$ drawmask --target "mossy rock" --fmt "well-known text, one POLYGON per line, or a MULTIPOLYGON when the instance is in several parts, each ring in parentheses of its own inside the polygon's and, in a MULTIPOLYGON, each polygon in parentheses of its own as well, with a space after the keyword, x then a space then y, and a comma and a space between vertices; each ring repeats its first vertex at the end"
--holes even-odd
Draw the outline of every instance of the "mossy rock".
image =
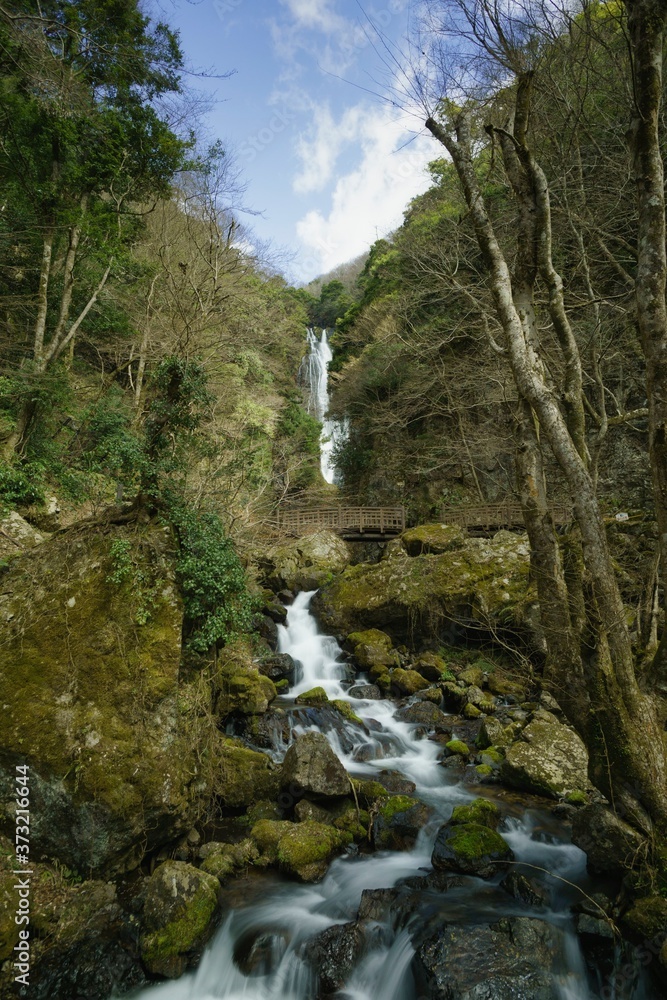
POLYGON ((218 905, 218 878, 181 862, 169 861, 158 867, 148 883, 142 918, 143 932, 140 943, 142 961, 150 973, 170 978, 178 978, 190 962, 197 957, 212 929, 212 920, 218 905))
POLYGON ((485 825, 477 823, 450 823, 441 827, 436 838, 432 856, 432 863, 435 869, 473 875, 487 879, 508 867, 514 856, 507 842, 494 830, 485 825))
POLYGON ((284 587, 294 592, 302 590, 314 590, 330 582, 333 576, 346 568, 352 561, 352 549, 336 532, 328 530, 321 530, 274 547, 261 559, 266 569, 267 582, 276 591, 284 587))
POLYGON ((220 751, 219 766, 216 784, 216 790, 223 804, 231 808, 248 807, 261 800, 276 800, 280 790, 280 771, 268 755, 257 751, 251 750, 234 740, 226 739, 220 751))
POLYGON ((484 679, 484 672, 478 665, 473 665, 459 672, 457 678, 459 682, 463 682, 468 686, 482 687, 484 679))
POLYGON ((342 699, 333 699, 330 704, 336 708, 347 721, 361 725, 364 725, 363 721, 354 711, 350 703, 342 699))
POLYGON ((332 749, 325 736, 318 732, 307 732, 296 739, 285 755, 281 770, 281 787, 299 790, 303 795, 324 799, 345 796, 350 793, 350 783, 346 770, 332 749))
POLYGON ((483 713, 480 709, 473 704, 469 703, 464 706, 463 715, 465 718, 473 720, 481 717, 483 713))
POLYGON ((409 696, 414 694, 429 687, 429 683, 421 674, 414 670, 398 668, 393 670, 391 677, 391 687, 401 695, 405 695, 409 696))
POLYGON ((215 713, 223 720, 230 715, 259 715, 265 713, 277 693, 274 683, 260 672, 253 662, 251 640, 247 637, 241 637, 222 649, 213 680, 217 694, 215 702, 215 713))
POLYGON ((210 692, 199 684, 186 682, 181 673, 183 614, 172 561, 173 538, 169 530, 158 525, 88 526, 84 524, 59 533, 16 560, 4 575, 0 609, 4 632, 0 655, 0 699, 3 706, 3 725, 0 740, 0 813, 8 826, 7 804, 14 799, 14 765, 18 759, 30 766, 32 811, 31 844, 34 854, 55 858, 72 870, 105 876, 137 867, 144 855, 188 830, 212 791, 215 767, 201 767, 202 759, 214 760, 220 733, 209 722, 210 692), (130 577, 113 583, 115 543, 131 545, 130 577))
POLYGON ((329 701, 327 693, 320 685, 297 696, 295 700, 296 704, 315 705, 323 704, 329 701))
POLYGON ((428 651, 419 655, 414 664, 414 669, 431 682, 437 682, 443 679, 443 675, 447 673, 447 667, 446 663, 442 657, 433 652, 428 651))
POLYGON ((354 841, 360 843, 368 839, 368 831, 370 823, 370 816, 367 810, 361 809, 357 812, 357 808, 351 807, 333 821, 333 825, 338 829, 349 834, 353 837, 354 841))
POLYGON ((418 800, 402 795, 395 795, 383 800, 373 824, 373 837, 376 848, 405 851, 413 847, 420 832, 433 815, 432 809, 418 800))
POLYGON ((457 825, 473 823, 478 825, 485 826, 493 830, 497 830, 501 817, 500 809, 496 804, 485 798, 477 798, 473 802, 460 805, 454 808, 450 821, 451 825, 457 825))
POLYGON ((630 935, 634 938, 646 941, 650 941, 659 935, 663 936, 667 930, 667 899, 660 896, 651 896, 636 900, 628 911, 623 915, 623 925, 630 935))
POLYGON ((513 741, 513 733, 511 729, 506 729, 498 719, 487 717, 483 721, 476 739, 476 745, 479 749, 484 750, 491 746, 504 747, 509 746, 513 741))
POLYGON ((462 549, 465 542, 465 533, 459 526, 435 523, 422 525, 406 530, 400 537, 402 545, 408 555, 413 557, 428 554, 439 554, 462 549))
POLYGON ((478 755, 477 760, 478 764, 488 765, 495 769, 499 769, 504 761, 504 754, 498 749, 494 747, 489 747, 478 755))
POLYGON ((345 571, 331 584, 322 588, 314 597, 312 606, 324 631, 347 634, 372 628, 386 632, 396 645, 408 642, 421 622, 436 637, 446 630, 451 622, 464 619, 472 621, 490 634, 508 632, 515 641, 517 632, 530 649, 541 650, 543 640, 536 613, 536 595, 530 577, 530 547, 526 537, 502 530, 491 539, 465 538, 461 548, 436 554, 424 554, 409 558, 403 549, 393 548, 390 556, 374 564, 361 564, 345 571))
POLYGON ((229 877, 256 861, 259 856, 258 848, 252 839, 248 838, 240 843, 232 844, 223 843, 218 845, 220 849, 208 852, 200 867, 201 870, 218 878, 221 883, 225 882, 229 877))
POLYGON ((471 753, 466 743, 457 739, 452 739, 445 744, 445 748, 449 755, 457 755, 462 757, 466 757, 471 753))
POLYGON ((392 648, 393 644, 391 638, 385 633, 375 628, 351 633, 347 637, 347 642, 352 649, 356 661, 363 670, 380 667, 388 667, 398 666, 400 661, 397 653, 392 648))
POLYGON ((501 777, 503 781, 521 790, 556 798, 561 798, 575 791, 585 792, 589 786, 588 775, 588 756, 585 746, 579 736, 572 730, 556 721, 551 722, 538 720, 529 724, 522 732, 520 740, 509 747, 501 767, 501 777))
POLYGON ((282 871, 304 882, 317 882, 324 876, 330 860, 338 851, 353 842, 352 834, 345 830, 338 830, 333 827, 312 821, 297 824, 292 824, 280 839, 277 846, 277 860, 282 871))
POLYGON ((353 779, 353 783, 359 802, 370 809, 376 802, 385 800, 389 798, 391 793, 378 781, 353 779))
POLYGON ((285 820, 260 820, 251 828, 250 838, 261 853, 272 861, 276 861, 278 845, 282 836, 290 830, 295 824, 285 820))
POLYGON ((466 689, 460 686, 455 681, 446 681, 441 684, 441 688, 444 702, 447 709, 458 713, 462 713, 467 703, 467 696, 466 689))

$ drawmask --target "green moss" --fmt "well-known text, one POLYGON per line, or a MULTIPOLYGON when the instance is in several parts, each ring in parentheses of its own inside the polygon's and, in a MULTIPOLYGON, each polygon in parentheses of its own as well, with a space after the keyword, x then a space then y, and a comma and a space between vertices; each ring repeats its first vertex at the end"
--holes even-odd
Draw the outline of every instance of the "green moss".
POLYGON ((494 769, 490 766, 485 764, 477 765, 475 769, 477 774, 481 777, 487 777, 494 774, 494 769))
POLYGON ((282 694, 288 691, 290 686, 288 680, 284 678, 274 683, 277 694, 282 694))
POLYGON ((250 834, 251 839, 257 847, 261 853, 268 857, 272 860, 276 860, 278 847, 281 838, 296 825, 288 821, 269 820, 265 819, 257 822, 252 828, 250 834))
POLYGON ((479 860, 488 855, 507 852, 507 845, 501 836, 487 826, 473 823, 468 823, 458 826, 454 826, 451 834, 447 840, 448 847, 453 851, 455 855, 465 861, 472 862, 479 860))
POLYGON ((390 794, 381 783, 372 780, 362 781, 353 778, 353 784, 360 802, 370 808, 373 804, 379 800, 384 800, 389 798, 390 794))
POLYGON ((363 721, 353 710, 349 702, 341 699, 333 699, 330 704, 336 708, 348 721, 362 725, 363 725, 363 721))
POLYGON ((313 705, 322 704, 329 701, 328 696, 325 690, 322 687, 318 686, 310 690, 301 694, 295 699, 297 704, 315 704, 313 705))
POLYGON ((364 645, 373 646, 386 652, 391 650, 393 644, 391 638, 385 633, 376 629, 366 629, 368 630, 353 632, 348 635, 347 640, 353 647, 364 645))
POLYGON ((331 826, 311 821, 307 821, 294 825, 290 824, 290 828, 280 839, 277 849, 277 859, 282 869, 290 874, 294 874, 303 881, 313 881, 319 879, 325 872, 328 861, 338 849, 351 843, 354 837, 348 830, 338 830, 331 826))
POLYGON ((453 811, 450 822, 454 825, 469 824, 474 824, 487 827, 493 830, 497 829, 501 816, 498 806, 494 803, 484 798, 477 798, 473 802, 456 806, 453 811))
POLYGON ((573 805, 584 805, 589 801, 586 793, 580 790, 574 790, 565 797, 566 802, 573 805))
POLYGON ((500 766, 504 759, 503 753, 495 747, 490 747, 485 749, 480 756, 480 760, 483 764, 500 766))
POLYGON ((334 827, 351 835, 356 842, 362 842, 368 838, 368 828, 370 821, 368 810, 360 809, 358 815, 356 808, 350 808, 333 822, 334 827))
POLYGON ((386 821, 390 820, 399 813, 405 812, 415 805, 415 801, 407 796, 401 795, 391 796, 380 808, 379 813, 386 821))
POLYGON ((632 935, 649 941, 667 929, 667 900, 660 896, 652 896, 637 900, 623 918, 623 922, 632 935))
POLYGON ((253 805, 256 801, 276 799, 279 793, 279 771, 267 755, 250 749, 229 739, 224 741, 219 753, 216 790, 224 804, 234 808, 253 805))
POLYGON ((194 897, 186 904, 180 917, 171 921, 164 927, 143 937, 141 943, 141 952, 143 960, 151 972, 170 967, 170 961, 185 953, 203 938, 217 906, 217 884, 212 877, 208 877, 200 885, 194 897))
POLYGON ((391 685, 401 693, 407 695, 411 695, 416 693, 429 687, 429 681, 424 678, 421 674, 414 670, 409 670, 401 668, 396 668, 391 675, 391 685))
POLYGON ((481 710, 471 703, 467 703, 464 708, 463 713, 464 717, 470 719, 475 719, 480 718, 482 714, 481 710))
POLYGON ((470 752, 468 746, 463 741, 456 739, 452 739, 445 745, 450 754, 455 755, 468 756, 470 752))

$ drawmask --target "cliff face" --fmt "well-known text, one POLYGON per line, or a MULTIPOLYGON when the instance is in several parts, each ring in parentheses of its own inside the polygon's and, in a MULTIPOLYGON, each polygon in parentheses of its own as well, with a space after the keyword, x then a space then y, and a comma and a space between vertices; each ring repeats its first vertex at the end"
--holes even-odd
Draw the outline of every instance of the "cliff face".
POLYGON ((11 828, 15 765, 29 764, 31 779, 31 849, 37 857, 53 857, 79 872, 116 873, 136 867, 144 853, 190 827, 200 799, 209 790, 198 766, 193 730, 198 720, 196 685, 179 682, 183 612, 169 555, 171 532, 159 526, 83 526, 58 534, 12 561, 0 579, 0 619, 4 625, 0 652, 0 696, 4 718, 0 749, 0 825, 11 828))

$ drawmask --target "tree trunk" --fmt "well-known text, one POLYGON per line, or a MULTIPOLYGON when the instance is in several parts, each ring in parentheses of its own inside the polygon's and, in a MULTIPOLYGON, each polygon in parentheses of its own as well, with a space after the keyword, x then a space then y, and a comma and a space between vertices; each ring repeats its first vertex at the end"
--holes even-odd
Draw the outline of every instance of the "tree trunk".
POLYGON ((591 579, 593 598, 591 612, 597 635, 597 649, 588 666, 587 686, 591 696, 592 728, 588 738, 592 772, 602 788, 630 808, 630 802, 640 800, 654 819, 667 830, 667 776, 662 734, 652 705, 639 689, 634 671, 632 648, 626 623, 624 608, 607 545, 605 529, 596 498, 594 485, 553 393, 545 381, 539 364, 534 363, 525 337, 524 326, 514 301, 510 272, 484 204, 474 167, 469 123, 464 114, 456 119, 454 135, 430 117, 425 125, 450 153, 467 203, 481 253, 487 267, 497 315, 505 334, 509 361, 519 394, 532 408, 569 487, 582 539, 585 564, 591 579))
MULTIPOLYGON (((629 33, 633 57, 635 114, 630 131, 630 142, 638 205, 637 273, 635 283, 638 328, 646 363, 649 418, 649 451, 661 556, 661 580, 667 582, 667 307, 666 303, 667 269, 664 170, 660 146, 660 121, 663 69, 663 49, 667 27, 667 7, 663 0, 626 0, 629 33)), ((667 622, 649 674, 652 684, 667 693, 667 622)))

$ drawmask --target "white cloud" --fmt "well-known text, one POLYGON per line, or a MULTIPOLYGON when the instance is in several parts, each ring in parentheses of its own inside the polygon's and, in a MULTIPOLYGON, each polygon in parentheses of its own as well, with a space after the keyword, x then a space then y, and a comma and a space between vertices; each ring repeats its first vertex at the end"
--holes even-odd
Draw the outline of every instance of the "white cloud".
MULTIPOLYGON (((380 236, 384 235, 400 224, 403 212, 411 198, 425 190, 431 182, 424 166, 441 153, 429 136, 419 135, 406 146, 409 136, 404 125, 392 119, 390 111, 357 107, 346 111, 344 117, 356 125, 356 137, 360 143, 361 160, 355 169, 337 179, 328 214, 318 209, 310 210, 297 224, 297 234, 304 248, 301 267, 303 277, 307 278, 326 271, 358 255, 380 236)), ((318 145, 315 139, 316 154, 320 155, 325 143, 318 145)), ((302 180, 309 177, 305 171, 299 176, 302 180)))
POLYGON ((323 189, 331 178, 338 158, 344 147, 359 139, 363 129, 361 108, 357 106, 347 108, 338 122, 335 121, 328 106, 322 106, 313 108, 314 122, 308 134, 301 134, 297 141, 297 152, 302 164, 301 172, 293 179, 293 190, 298 193, 306 193, 323 189))

